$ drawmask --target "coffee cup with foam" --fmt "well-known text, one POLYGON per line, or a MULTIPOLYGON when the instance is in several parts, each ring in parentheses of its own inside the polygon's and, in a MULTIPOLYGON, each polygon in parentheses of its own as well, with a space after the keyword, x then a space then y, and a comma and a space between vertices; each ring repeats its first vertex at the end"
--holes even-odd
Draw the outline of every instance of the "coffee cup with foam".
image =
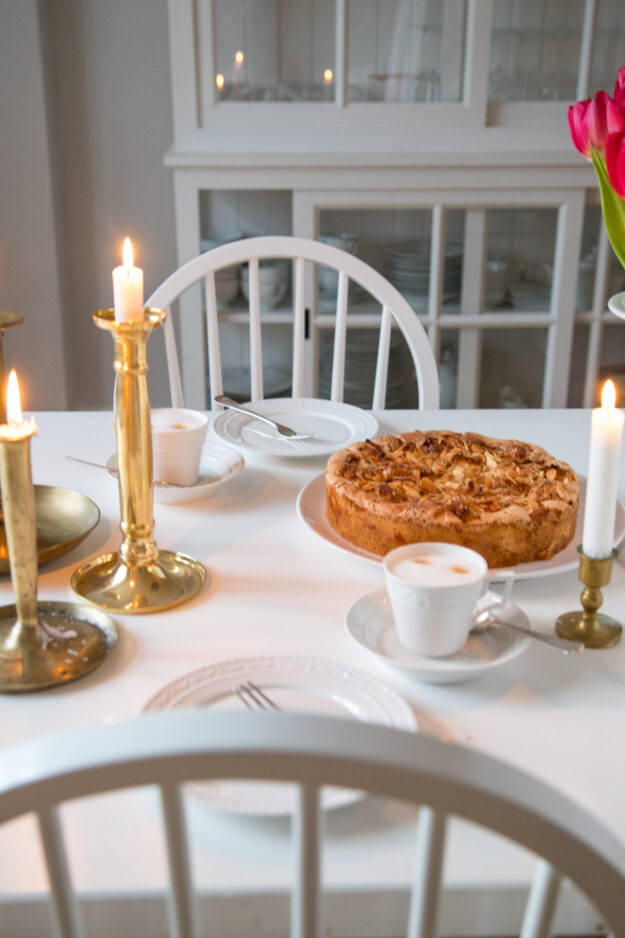
POLYGON ((440 657, 451 655, 459 651, 465 643, 471 628, 475 606, 486 585, 488 566, 483 557, 475 551, 458 545, 437 542, 412 544, 397 548, 386 555, 383 561, 387 589, 400 642, 410 653, 423 656, 440 657))

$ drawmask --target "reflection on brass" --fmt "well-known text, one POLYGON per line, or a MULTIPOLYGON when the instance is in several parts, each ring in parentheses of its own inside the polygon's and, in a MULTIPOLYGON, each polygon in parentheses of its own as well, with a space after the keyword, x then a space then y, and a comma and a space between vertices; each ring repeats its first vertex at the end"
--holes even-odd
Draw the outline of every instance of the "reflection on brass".
POLYGON ((82 605, 66 602, 37 602, 36 607, 36 620, 33 624, 25 625, 18 621, 18 611, 15 605, 0 607, 0 692, 11 693, 35 691, 76 680, 99 666, 117 642, 118 634, 113 620, 101 611, 82 605))
POLYGON ((4 367, 3 348, 3 343, 4 333, 6 329, 19 324, 23 323, 23 317, 19 314, 8 311, 4 311, 0 310, 0 423, 6 422, 6 402, 5 398, 6 392, 6 383, 4 367))
POLYGON ((560 637, 581 642, 588 648, 606 648, 616 645, 622 638, 622 626, 613 618, 597 612, 603 601, 601 587, 610 583, 612 563, 617 551, 604 558, 593 558, 584 554, 581 546, 577 548, 580 556, 579 580, 586 585, 581 595, 582 611, 570 612, 559 616, 556 622, 556 632, 560 637))
POLYGON ((113 309, 98 311, 94 318, 97 326, 110 332, 114 341, 115 399, 115 426, 122 541, 118 553, 104 555, 86 563, 73 573, 71 586, 80 596, 103 608, 131 614, 156 612, 186 602, 198 593, 207 578, 205 568, 197 561, 183 554, 158 550, 154 541, 152 444, 147 376, 147 340, 152 330, 163 323, 165 312, 146 308, 143 320, 129 323, 116 322, 113 309))
MULTIPOLYGON (((34 485, 35 522, 38 564, 42 565, 69 551, 84 539, 98 523, 100 513, 97 505, 89 498, 81 493, 55 486, 34 485)), ((9 573, 9 563, 4 524, 0 522, 0 573, 9 573)))

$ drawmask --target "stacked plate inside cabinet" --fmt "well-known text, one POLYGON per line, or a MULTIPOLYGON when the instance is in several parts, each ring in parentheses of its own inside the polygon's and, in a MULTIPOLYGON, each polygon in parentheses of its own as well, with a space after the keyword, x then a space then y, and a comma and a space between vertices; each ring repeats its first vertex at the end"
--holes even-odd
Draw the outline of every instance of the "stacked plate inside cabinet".
MULTIPOLYGON (((379 333, 377 329, 352 329, 348 331, 345 368, 344 402, 369 410, 372 404, 375 372, 377 360, 379 333)), ((386 403, 386 407, 395 409, 417 406, 416 379, 410 380, 411 367, 412 363, 401 334, 394 329, 391 334, 386 403)), ((329 399, 331 390, 334 332, 324 330, 321 334, 319 346, 319 368, 318 385, 319 397, 329 399)))
MULTIPOLYGON (((384 274, 414 308, 419 311, 427 309, 429 290, 430 268, 430 242, 408 241, 391 245, 386 249, 383 267, 384 274)), ((453 248, 449 248, 445 251, 443 281, 443 302, 449 302, 459 296, 462 278, 462 252, 453 248)))

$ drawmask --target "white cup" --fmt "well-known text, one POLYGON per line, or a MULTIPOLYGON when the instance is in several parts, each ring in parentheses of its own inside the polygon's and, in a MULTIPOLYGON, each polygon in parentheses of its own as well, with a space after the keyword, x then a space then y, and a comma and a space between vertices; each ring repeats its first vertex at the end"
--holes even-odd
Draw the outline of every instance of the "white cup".
POLYGON ((389 597, 400 642, 412 654, 434 657, 452 655, 461 649, 465 643, 472 625, 475 604, 485 588, 488 568, 486 561, 479 553, 459 545, 435 542, 411 544, 393 550, 384 557, 383 564, 389 597))
POLYGON ((171 482, 183 485, 194 485, 198 479, 201 454, 206 434, 208 421, 207 415, 199 411, 181 408, 163 408, 151 410, 151 417, 153 460, 153 477, 157 480, 171 482))

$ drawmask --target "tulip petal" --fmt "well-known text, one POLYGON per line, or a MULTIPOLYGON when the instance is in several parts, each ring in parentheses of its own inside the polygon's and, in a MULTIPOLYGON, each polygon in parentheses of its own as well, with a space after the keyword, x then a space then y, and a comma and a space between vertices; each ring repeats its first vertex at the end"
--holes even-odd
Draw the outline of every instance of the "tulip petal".
POLYGON ((608 135, 606 143, 606 167, 610 183, 617 194, 621 199, 625 199, 625 132, 621 132, 608 135))

